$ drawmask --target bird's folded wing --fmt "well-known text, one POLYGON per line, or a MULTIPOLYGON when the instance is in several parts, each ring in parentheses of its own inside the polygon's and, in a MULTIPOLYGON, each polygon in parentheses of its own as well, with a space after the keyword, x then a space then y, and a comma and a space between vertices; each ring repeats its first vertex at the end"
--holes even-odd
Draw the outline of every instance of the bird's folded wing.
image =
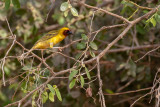
POLYGON ((51 31, 46 34, 39 39, 36 43, 41 42, 43 42, 50 39, 58 34, 58 31, 56 29, 55 31, 51 31))

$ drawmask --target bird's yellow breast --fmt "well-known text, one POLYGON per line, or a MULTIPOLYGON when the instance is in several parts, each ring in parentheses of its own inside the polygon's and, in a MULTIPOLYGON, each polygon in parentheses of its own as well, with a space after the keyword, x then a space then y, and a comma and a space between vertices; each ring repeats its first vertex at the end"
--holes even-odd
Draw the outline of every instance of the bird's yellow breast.
POLYGON ((63 35, 62 35, 59 34, 55 36, 50 39, 40 42, 39 42, 31 49, 44 49, 51 48, 55 45, 61 41, 66 37, 63 35))
POLYGON ((66 37, 63 35, 58 34, 58 35, 50 39, 49 40, 50 43, 53 43, 53 46, 61 41, 66 37))

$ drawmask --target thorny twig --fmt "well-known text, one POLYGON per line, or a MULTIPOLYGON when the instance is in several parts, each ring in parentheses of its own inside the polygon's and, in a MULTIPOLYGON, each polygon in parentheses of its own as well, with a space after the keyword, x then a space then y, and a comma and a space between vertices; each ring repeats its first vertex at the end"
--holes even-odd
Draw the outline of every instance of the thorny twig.
POLYGON ((102 89, 102 84, 103 86, 102 81, 100 74, 100 69, 99 58, 97 58, 97 75, 99 82, 99 92, 98 92, 100 97, 99 98, 100 103, 101 101, 101 106, 104 107, 106 107, 105 102, 104 95, 102 89))
POLYGON ((5 87, 5 77, 4 66, 6 59, 6 58, 14 45, 16 40, 16 35, 13 34, 9 24, 7 18, 5 18, 9 29, 11 34, 14 39, 11 46, 10 47, 6 53, 3 59, 2 60, 2 73, 3 83, 5 87))

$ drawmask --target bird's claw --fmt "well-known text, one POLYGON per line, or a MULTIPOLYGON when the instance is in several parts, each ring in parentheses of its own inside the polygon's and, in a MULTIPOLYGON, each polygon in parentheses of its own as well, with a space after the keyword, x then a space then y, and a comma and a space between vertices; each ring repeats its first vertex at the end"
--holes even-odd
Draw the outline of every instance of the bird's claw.
POLYGON ((63 51, 63 48, 61 47, 57 49, 61 52, 63 51))

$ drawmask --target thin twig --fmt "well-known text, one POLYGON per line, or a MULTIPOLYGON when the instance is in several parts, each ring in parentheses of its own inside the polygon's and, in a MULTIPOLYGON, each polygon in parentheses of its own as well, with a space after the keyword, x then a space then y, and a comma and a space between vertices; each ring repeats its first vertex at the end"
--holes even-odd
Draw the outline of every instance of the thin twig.
POLYGON ((100 69, 99 58, 97 58, 97 75, 99 83, 99 97, 100 97, 99 101, 101 102, 101 106, 104 107, 106 107, 105 102, 104 93, 103 95, 102 86, 102 82, 100 74, 100 69))
POLYGON ((147 53, 137 60, 135 61, 136 63, 141 60, 146 56, 152 52, 153 52, 160 48, 160 46, 158 46, 158 47, 152 50, 147 52, 147 53))

